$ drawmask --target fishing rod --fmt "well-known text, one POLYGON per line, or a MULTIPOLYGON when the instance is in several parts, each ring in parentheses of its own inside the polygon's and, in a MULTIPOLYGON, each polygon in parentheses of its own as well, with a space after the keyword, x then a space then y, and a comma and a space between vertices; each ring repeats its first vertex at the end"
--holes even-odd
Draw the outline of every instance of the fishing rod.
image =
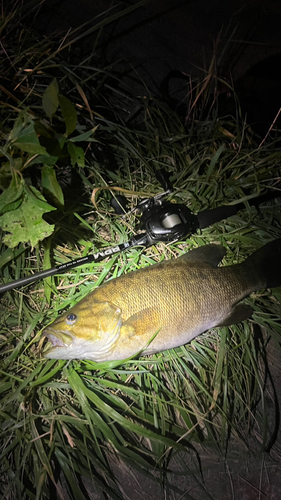
MULTIPOLYGON (((175 204, 164 199, 173 192, 173 188, 165 172, 157 171, 156 176, 165 191, 159 195, 142 200, 133 210, 141 213, 140 224, 140 228, 145 231, 133 237, 128 241, 105 249, 92 254, 31 275, 8 283, 0 285, 0 293, 24 286, 82 265, 101 261, 105 258, 122 252, 136 246, 143 246, 147 247, 162 241, 167 242, 178 241, 189 236, 197 231, 205 228, 217 222, 237 214, 240 210, 245 208, 244 203, 239 203, 235 205, 225 205, 212 209, 203 211, 196 214, 192 213, 188 207, 182 204, 175 204)), ((125 208, 126 201, 123 196, 118 195, 110 201, 117 214, 126 215, 125 208)), ((264 202, 277 198, 276 194, 269 193, 249 200, 250 205, 257 206, 264 202)))

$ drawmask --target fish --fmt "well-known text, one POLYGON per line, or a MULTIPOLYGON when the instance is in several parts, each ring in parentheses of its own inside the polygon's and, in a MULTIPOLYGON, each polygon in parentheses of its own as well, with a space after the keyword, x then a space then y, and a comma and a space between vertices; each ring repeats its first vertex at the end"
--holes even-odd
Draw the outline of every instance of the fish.
POLYGON ((51 359, 85 359, 97 362, 123 360, 138 355, 148 355, 174 348, 186 344, 202 333, 215 327, 232 325, 250 318, 253 312, 252 308, 241 301, 254 291, 281 286, 281 238, 272 241, 259 249, 241 263, 227 266, 219 266, 226 252, 224 246, 213 244, 198 247, 175 259, 170 259, 111 279, 96 288, 74 306, 65 312, 43 330, 42 334, 48 342, 42 356, 51 359))

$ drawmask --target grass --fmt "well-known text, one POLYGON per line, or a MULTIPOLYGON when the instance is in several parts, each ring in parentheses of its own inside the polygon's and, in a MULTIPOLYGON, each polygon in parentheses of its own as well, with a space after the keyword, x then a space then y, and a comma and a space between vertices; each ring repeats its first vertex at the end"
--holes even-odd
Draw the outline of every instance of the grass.
POLYGON ((21 86, 16 108, 3 98, 2 140, 21 108, 42 118, 42 95, 55 74, 61 89, 76 106, 81 134, 89 127, 96 127, 95 142, 84 144, 86 168, 77 170, 82 186, 50 220, 56 224, 56 231, 47 242, 40 243, 33 249, 22 243, 12 251, 1 242, 2 278, 5 282, 127 240, 136 233, 139 216, 134 212, 124 219, 114 213, 109 200, 119 190, 126 195, 129 211, 140 199, 162 192, 155 178, 155 171, 163 167, 169 172, 175 189, 170 200, 186 204, 194 213, 224 204, 245 202, 245 209, 234 216, 172 244, 161 243, 148 249, 134 248, 110 259, 78 268, 23 289, 7 292, 1 299, 1 410, 0 490, 2 499, 29 499, 60 498, 82 500, 91 497, 86 487, 88 479, 99 498, 123 499, 125 494, 112 471, 114 461, 134 468, 170 492, 170 498, 179 498, 175 483, 170 480, 170 466, 177 457, 183 457, 184 473, 200 477, 200 455, 203 449, 210 449, 218 456, 224 456, 233 442, 247 451, 252 437, 258 434, 263 452, 268 450, 273 429, 266 424, 266 343, 271 336, 280 345, 280 289, 260 291, 246 299, 255 312, 252 320, 231 327, 210 330, 184 346, 152 356, 121 362, 59 361, 42 359, 39 354, 42 347, 41 330, 61 311, 71 306, 105 280, 183 253, 194 247, 214 242, 223 244, 228 249, 223 265, 239 263, 261 245, 281 235, 279 201, 267 202, 259 211, 248 204, 252 197, 270 190, 280 191, 280 144, 267 142, 262 145, 239 115, 219 118, 215 106, 202 122, 195 113, 201 113, 198 99, 192 110, 194 120, 187 125, 161 101, 151 96, 136 98, 122 85, 111 65, 99 67, 94 50, 79 62, 74 62, 79 35, 74 34, 60 45, 52 39, 41 39, 32 45, 28 29, 11 63, 12 44, 7 49, 6 67, 13 68, 21 86), (95 207, 91 202, 92 190, 102 187, 95 195, 95 207), (27 45, 32 55, 26 56, 27 45))

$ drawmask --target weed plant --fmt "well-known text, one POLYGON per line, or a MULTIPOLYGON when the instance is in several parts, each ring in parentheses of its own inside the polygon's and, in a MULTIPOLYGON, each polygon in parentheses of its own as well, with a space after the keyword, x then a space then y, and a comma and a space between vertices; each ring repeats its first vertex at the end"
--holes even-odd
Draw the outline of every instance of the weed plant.
MULTIPOLYGON (((250 205, 251 198, 267 192, 280 193, 281 152, 279 141, 260 143, 237 111, 236 116, 218 116, 216 105, 200 120, 202 91, 212 93, 212 86, 198 85, 195 106, 189 103, 193 118, 185 122, 161 100, 152 97, 144 88, 143 96, 135 97, 120 80, 112 65, 102 66, 96 54, 97 37, 85 56, 80 52, 82 31, 67 34, 63 40, 40 37, 26 28, 15 14, 8 19, 4 14, 2 30, 4 50, 1 90, 1 228, 1 282, 7 282, 126 241, 138 231, 139 215, 132 211, 126 218, 115 214, 110 204, 111 198, 120 193, 126 197, 128 212, 142 199, 162 192, 154 173, 161 169, 167 170, 174 188, 170 201, 186 204, 194 213, 225 204, 245 203, 245 207, 237 215, 189 236, 183 241, 144 248, 137 247, 101 262, 82 266, 24 288, 6 292, 1 298, 1 384, 1 411, 0 490, 2 499, 36 499, 53 498, 83 500, 90 498, 93 487, 99 498, 122 499, 124 493, 113 472, 115 463, 134 468, 165 487, 169 482, 170 459, 178 455, 186 457, 183 474, 200 474, 200 450, 209 448, 219 455, 226 454, 233 441, 244 450, 248 449, 251 435, 258 435, 261 449, 268 450, 273 430, 266 425, 266 344, 271 337, 279 346, 281 332, 280 289, 258 291, 245 300, 255 311, 252 319, 231 327, 211 329, 185 346, 155 355, 123 362, 58 361, 42 359, 41 330, 63 310, 70 307, 104 281, 169 258, 177 257, 192 248, 210 243, 220 243, 228 249, 223 266, 240 262, 262 245, 281 236, 281 208, 278 199, 266 202, 257 209, 250 205), (36 233, 23 205, 32 202, 42 228, 36 233), (8 203, 7 192, 11 195, 13 188, 14 198, 8 203), (19 230, 15 217, 21 217, 19 230), (187 465, 190 456, 194 466, 187 465)), ((111 16, 87 29, 89 33, 98 33, 111 16)))

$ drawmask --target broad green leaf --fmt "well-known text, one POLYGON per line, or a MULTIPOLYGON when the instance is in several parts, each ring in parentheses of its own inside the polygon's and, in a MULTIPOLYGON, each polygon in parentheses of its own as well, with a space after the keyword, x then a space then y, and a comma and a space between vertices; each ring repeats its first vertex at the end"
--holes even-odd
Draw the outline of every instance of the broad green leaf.
POLYGON ((39 157, 44 165, 52 166, 53 165, 57 162, 58 158, 58 156, 53 156, 49 155, 51 156, 43 156, 39 157))
POLYGON ((29 197, 29 198, 33 200, 36 205, 37 206, 43 210, 47 211, 45 212, 56 210, 56 208, 51 205, 48 204, 48 203, 42 194, 42 193, 32 186, 26 185, 25 186, 25 190, 29 197))
POLYGON ((77 114, 75 108, 73 104, 68 98, 64 96, 59 94, 58 96, 59 102, 61 109, 62 115, 64 119, 66 126, 66 132, 67 136, 72 134, 76 127, 77 123, 77 114))
POLYGON ((84 153, 83 149, 70 142, 67 142, 67 147, 69 154, 71 158, 71 163, 73 167, 77 164, 80 167, 84 168, 85 164, 85 160, 84 153))
POLYGON ((0 196, 0 214, 13 210, 19 206, 22 202, 22 197, 24 182, 19 175, 15 174, 12 179, 9 186, 0 196))
POLYGON ((42 186, 46 194, 50 195, 54 202, 57 206, 64 206, 64 198, 62 190, 57 180, 55 170, 52 166, 44 165, 42 171, 42 186))
POLYGON ((22 203, 15 210, 11 210, 0 217, 0 227, 9 234, 4 235, 3 241, 8 247, 13 248, 20 243, 28 242, 33 247, 40 241, 52 234, 55 226, 48 223, 41 217, 46 213, 56 209, 48 204, 42 194, 37 190, 34 187, 25 185, 23 190, 22 199, 22 203))
POLYGON ((41 146, 37 137, 35 133, 34 134, 30 134, 25 136, 21 138, 13 144, 17 147, 22 151, 32 154, 47 154, 45 147, 41 146))
POLYGON ((20 196, 19 198, 9 204, 5 206, 1 212, 3 214, 7 212, 13 211, 17 209, 21 204, 22 203, 22 199, 20 196))
MULTIPOLYGON (((2 163, 0 170, 0 187, 3 191, 7 189, 11 181, 12 177, 12 173, 11 164, 9 160, 8 162, 2 163)), ((22 162, 22 158, 13 158, 13 168, 17 170, 20 170, 22 166, 23 160, 22 162)))
POLYGON ((25 126, 21 127, 18 131, 17 135, 15 137, 16 141, 17 140, 22 137, 24 137, 27 135, 29 135, 34 132, 34 123, 31 119, 26 121, 25 126))
POLYGON ((31 124, 32 127, 33 121, 29 115, 25 112, 21 112, 18 116, 14 123, 13 127, 9 134, 8 139, 9 142, 13 142, 15 140, 27 131, 28 134, 32 129, 32 128, 33 127, 29 128, 31 124))
POLYGON ((55 164, 57 161, 59 157, 58 156, 44 155, 37 155, 31 162, 30 160, 29 167, 30 165, 41 164, 51 166, 55 164))
POLYGON ((41 146, 38 138, 35 131, 33 122, 31 122, 24 128, 18 128, 18 134, 16 134, 16 130, 14 131, 12 140, 11 145, 18 147, 21 150, 33 154, 41 154, 48 155, 47 151, 46 151, 45 147, 41 146))
POLYGON ((46 89, 43 95, 42 102, 43 108, 47 116, 51 119, 54 113, 56 112, 59 105, 59 99, 58 97, 59 93, 59 89, 58 84, 56 79, 56 77, 46 89))

